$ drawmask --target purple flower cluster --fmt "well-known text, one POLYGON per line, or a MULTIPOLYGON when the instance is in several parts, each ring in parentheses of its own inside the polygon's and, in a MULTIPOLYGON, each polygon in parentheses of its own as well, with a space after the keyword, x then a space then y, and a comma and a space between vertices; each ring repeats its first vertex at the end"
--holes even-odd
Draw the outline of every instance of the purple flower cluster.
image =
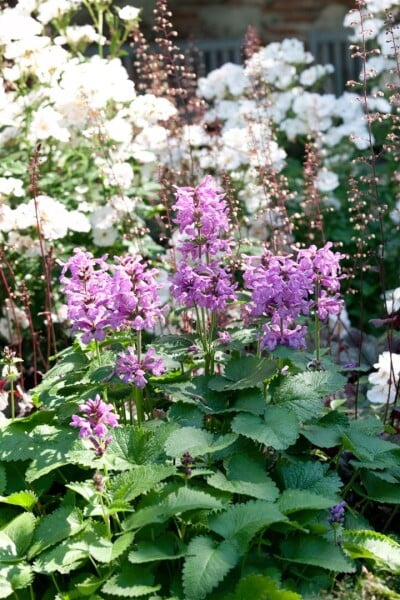
POLYGON ((345 511, 346 503, 347 502, 343 501, 329 509, 330 515, 327 519, 329 523, 333 525, 336 524, 343 524, 345 519, 345 511))
POLYGON ((184 236, 179 248, 180 252, 186 257, 190 255, 195 259, 205 255, 214 256, 222 251, 230 253, 233 239, 223 237, 230 229, 230 223, 227 203, 224 199, 224 194, 220 192, 218 185, 211 176, 207 176, 197 187, 176 187, 176 202, 173 206, 176 212, 176 217, 174 221, 179 227, 179 232, 184 236))
POLYGON ((108 265, 106 255, 97 260, 91 253, 75 248, 74 254, 63 267, 61 277, 62 288, 67 298, 68 318, 72 323, 71 332, 82 332, 82 341, 87 344, 92 340, 103 341, 109 329, 117 331, 126 328, 130 328, 136 331, 152 328, 158 320, 163 320, 163 314, 160 306, 161 302, 158 295, 159 284, 155 280, 156 270, 147 268, 140 256, 116 258, 116 265, 108 265))
POLYGON ((225 267, 214 261, 208 265, 201 262, 194 266, 182 262, 174 276, 171 283, 171 292, 180 304, 189 307, 197 306, 210 309, 214 311, 219 310, 223 310, 228 302, 236 298, 235 290, 235 286, 232 282, 232 278, 226 267, 225 267))
POLYGON ((261 341, 262 347, 271 351, 279 344, 286 345, 295 348, 304 348, 306 344, 305 338, 307 331, 306 327, 295 322, 299 317, 309 315, 311 311, 316 311, 319 319, 324 320, 331 314, 340 314, 343 304, 338 292, 341 278, 339 262, 343 255, 330 251, 332 245, 329 241, 323 248, 317 249, 315 245, 307 249, 297 251, 297 255, 276 256, 266 249, 261 257, 248 257, 243 276, 245 288, 251 292, 251 302, 244 307, 244 316, 247 321, 261 317, 267 317, 268 321, 263 327, 263 332, 261 341))
POLYGON ((106 449, 112 438, 109 434, 109 428, 121 427, 118 423, 119 415, 115 414, 113 405, 108 404, 101 400, 100 396, 97 394, 95 399, 89 399, 84 403, 79 405, 80 410, 86 416, 72 415, 72 420, 70 424, 73 427, 77 427, 80 429, 79 434, 80 437, 89 439, 97 456, 102 456, 106 449))
POLYGON ((155 356, 155 352, 154 348, 150 348, 143 357, 139 360, 133 347, 129 346, 126 352, 120 352, 116 362, 116 374, 126 383, 132 383, 139 388, 144 388, 147 383, 146 374, 149 373, 156 376, 162 375, 166 370, 163 359, 155 356))
POLYGON ((197 306, 215 311, 224 309, 228 302, 236 298, 236 286, 227 267, 221 263, 221 254, 230 255, 233 242, 227 235, 230 229, 230 223, 227 204, 215 181, 211 176, 207 176, 197 187, 182 187, 176 188, 176 195, 177 201, 173 207, 176 211, 175 223, 179 225, 179 231, 182 235, 182 239, 176 248, 182 257, 176 272, 172 277, 171 292, 180 304, 189 307, 197 306))

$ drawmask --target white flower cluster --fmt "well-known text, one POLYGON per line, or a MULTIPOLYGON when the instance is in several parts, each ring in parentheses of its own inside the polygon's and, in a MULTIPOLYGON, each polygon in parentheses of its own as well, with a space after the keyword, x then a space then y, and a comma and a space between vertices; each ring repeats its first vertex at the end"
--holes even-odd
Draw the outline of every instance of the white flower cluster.
MULTIPOLYGON (((399 25, 400 11, 400 5, 398 0, 366 0, 363 7, 359 9, 350 11, 346 16, 344 22, 344 26, 353 30, 350 40, 354 43, 362 45, 365 42, 379 53, 369 53, 366 62, 366 73, 369 78, 376 78, 385 73, 385 78, 396 66, 396 53, 398 53, 400 48, 400 29, 399 25), (393 27, 388 28, 386 20, 387 14, 391 14, 393 19, 393 27)), ((381 87, 378 83, 378 88, 381 87)))
POLYGON ((381 354, 377 363, 374 364, 374 368, 378 370, 369 375, 368 380, 372 387, 367 393, 367 397, 370 402, 374 404, 378 404, 393 403, 398 397, 398 390, 400 375, 400 355, 386 351, 381 354))
MULTIPOLYGON (((111 200, 117 193, 131 211, 133 203, 127 198, 137 186, 152 180, 158 168, 160 155, 167 155, 169 133, 165 123, 178 112, 169 100, 151 94, 137 95, 133 81, 119 58, 84 55, 83 50, 90 44, 104 45, 106 39, 91 25, 65 25, 69 20, 60 18, 81 6, 81 0, 20 0, 15 7, 0 11, 0 52, 5 60, 0 81, 0 146, 13 143, 15 147, 26 148, 28 158, 37 143, 41 143, 46 156, 51 155, 52 168, 63 173, 66 153, 73 148, 77 154, 93 155, 92 163, 98 171, 98 177, 107 192, 107 208, 101 201, 79 202, 80 194, 77 189, 61 200, 42 195, 38 200, 42 233, 47 240, 59 240, 72 231, 91 232, 93 243, 105 247, 118 238, 117 224, 122 213, 111 200), (56 19, 58 32, 54 38, 49 37, 46 25, 56 19), (143 171, 134 168, 137 164, 144 165, 143 171), (104 221, 98 218, 103 213, 104 221)), ((21 253, 26 250, 27 229, 36 225, 32 202, 25 200, 24 183, 5 170, 0 176, 0 207, 1 238, 21 253)), ((122 22, 122 27, 131 27, 138 19, 140 10, 129 5, 113 9, 122 22)), ((31 241, 29 252, 37 253, 35 243, 31 241)))

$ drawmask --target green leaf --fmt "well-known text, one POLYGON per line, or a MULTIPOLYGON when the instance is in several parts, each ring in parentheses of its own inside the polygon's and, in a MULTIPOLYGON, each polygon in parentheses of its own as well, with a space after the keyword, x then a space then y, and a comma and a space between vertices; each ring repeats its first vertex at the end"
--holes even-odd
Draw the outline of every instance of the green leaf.
POLYGON ((116 538, 113 544, 112 551, 112 561, 120 556, 132 545, 134 538, 134 532, 129 532, 123 534, 116 538))
POLYGON ((311 535, 301 535, 296 537, 294 536, 282 542, 281 545, 282 558, 287 561, 297 563, 304 565, 312 565, 338 573, 353 573, 356 569, 356 565, 347 557, 339 546, 319 536, 311 535))
POLYGON ((235 545, 231 542, 223 541, 219 543, 205 536, 198 536, 189 543, 187 550, 187 556, 183 570, 183 583, 186 600, 202 600, 223 580, 226 575, 238 562, 240 555, 235 545))
POLYGON ((354 559, 362 558, 372 560, 378 564, 380 568, 400 573, 400 544, 381 533, 369 530, 346 530, 343 532, 342 543, 343 547, 350 557, 354 559))
POLYGON ((242 579, 237 586, 235 592, 235 598, 242 600, 301 600, 301 596, 294 592, 278 588, 277 583, 270 577, 263 575, 255 574, 251 574, 242 579))
POLYGON ((389 465, 396 466, 400 459, 400 447, 393 443, 378 436, 375 431, 370 431, 362 429, 353 422, 350 427, 346 432, 342 434, 344 448, 351 451, 360 461, 368 461, 376 464, 376 468, 383 468, 388 466, 387 460, 389 459, 389 465))
POLYGON ((173 536, 164 536, 163 538, 154 542, 148 541, 142 541, 137 543, 135 549, 128 554, 128 559, 131 563, 136 564, 164 560, 173 560, 184 557, 186 553, 186 549, 177 547, 177 539, 173 536))
POLYGON ((26 553, 31 543, 36 524, 36 520, 32 513, 28 512, 24 512, 16 517, 0 531, 10 537, 15 546, 18 557, 23 557, 26 553))
POLYGON ((2 494, 4 493, 6 489, 7 481, 6 470, 4 466, 0 464, 0 494, 2 494))
POLYGON ((68 463, 68 453, 76 439, 76 432, 69 427, 58 428, 47 425, 41 425, 36 427, 33 433, 33 440, 36 449, 41 448, 41 453, 35 452, 35 456, 32 461, 26 472, 26 480, 30 483, 36 480, 46 474, 68 463))
POLYGON ((36 448, 32 437, 22 424, 16 423, 12 423, 0 430, 0 460, 6 462, 24 460, 32 458, 37 454, 37 448, 36 448))
POLYGON ((166 438, 178 427, 174 424, 170 423, 163 423, 153 430, 146 429, 135 426, 127 426, 113 431, 113 438, 106 452, 117 456, 126 461, 131 469, 132 464, 141 465, 158 462, 165 456, 164 451, 164 445, 166 438))
POLYGON ((213 487, 220 490, 243 495, 259 499, 270 501, 274 501, 279 496, 279 491, 276 485, 270 477, 269 478, 265 472, 263 482, 252 482, 244 480, 237 480, 227 479, 222 472, 219 471, 207 478, 207 483, 213 487))
POLYGON ((209 378, 205 376, 198 376, 189 381, 178 382, 173 384, 158 384, 158 387, 171 396, 172 401, 175 402, 179 401, 198 405, 206 404, 209 393, 208 382, 209 382, 209 378))
POLYGON ((29 490, 24 490, 26 491, 15 492, 7 496, 0 496, 0 502, 12 505, 19 506, 27 510, 31 510, 37 502, 37 498, 35 494, 29 490))
POLYGON ((345 377, 338 373, 327 371, 309 371, 298 374, 286 376, 280 385, 274 392, 274 402, 287 409, 293 412, 302 423, 322 414, 324 410, 324 406, 322 401, 326 396, 334 393, 343 388, 347 381, 345 377))
POLYGON ((302 462, 298 461, 290 464, 285 464, 280 467, 278 471, 281 478, 284 488, 296 490, 297 489, 310 490, 314 493, 333 498, 335 498, 343 484, 336 472, 328 472, 329 466, 316 461, 310 461, 302 462))
POLYGON ((71 506, 64 506, 57 509, 50 514, 43 516, 38 523, 33 536, 32 545, 29 551, 29 557, 31 558, 45 549, 56 544, 69 537, 75 535, 84 529, 86 525, 83 521, 79 510, 71 506))
POLYGON ((372 500, 383 503, 394 504, 400 504, 400 485, 398 481, 395 483, 390 483, 385 481, 373 473, 363 470, 362 473, 362 477, 363 489, 356 489, 360 494, 367 497, 372 500), (365 494, 364 487, 366 491, 365 494))
POLYGON ((234 538, 240 542, 241 550, 245 550, 246 545, 250 542, 251 539, 259 530, 264 529, 274 523, 288 520, 281 512, 276 504, 261 500, 253 500, 246 503, 232 505, 224 511, 209 519, 209 528, 223 537, 227 539, 234 538))
POLYGON ((299 424, 296 416, 282 407, 278 406, 268 406, 264 412, 264 417, 260 417, 252 414, 239 414, 233 419, 231 427, 234 432, 254 440, 268 447, 271 447, 277 450, 284 450, 294 443, 298 437, 300 432, 299 424))
POLYGON ((24 562, 13 565, 0 565, 0 598, 7 598, 13 592, 16 590, 26 588, 32 583, 33 575, 30 565, 24 562))
POLYGON ((11 583, 9 579, 9 574, 10 566, 0 566, 0 598, 7 598, 13 594, 13 589, 11 583))
POLYGON ((209 384, 209 388, 217 391, 242 390, 259 386, 272 377, 277 373, 277 369, 278 361, 261 357, 249 356, 239 358, 229 361, 226 365, 224 377, 214 377, 209 384))
POLYGON ((185 452, 189 452, 194 457, 196 457, 216 452, 226 448, 235 442, 237 438, 236 434, 215 435, 205 430, 199 429, 192 427, 183 427, 173 432, 168 438, 165 444, 165 450, 168 455, 175 458, 181 457, 185 452))
POLYGON ((120 572, 113 576, 102 586, 101 590, 106 594, 119 597, 132 598, 147 596, 156 592, 160 589, 161 585, 154 585, 154 577, 146 568, 137 566, 133 569, 131 563, 125 562, 120 572))
POLYGON ((59 572, 62 574, 67 574, 78 568, 89 559, 89 550, 86 542, 76 538, 70 538, 65 540, 58 545, 42 552, 36 559, 33 565, 33 571, 46 575, 49 573, 59 572))
POLYGON ((222 502, 209 494, 204 492, 186 487, 181 487, 175 492, 168 495, 157 504, 139 509, 134 514, 127 517, 123 524, 124 530, 140 528, 151 523, 162 523, 174 516, 190 511, 201 509, 213 511, 223 507, 222 502))
POLYGON ((280 510, 285 514, 289 514, 300 511, 307 510, 323 510, 328 509, 337 503, 337 496, 330 497, 324 496, 310 490, 294 489, 288 489, 283 491, 277 502, 280 510))
POLYGON ((249 412, 258 415, 262 415, 266 407, 266 401, 263 392, 258 388, 248 388, 250 389, 240 390, 236 395, 236 400, 234 401, 233 408, 238 412, 249 412))
POLYGON ((145 493, 153 488, 159 482, 175 474, 177 468, 172 465, 165 465, 149 464, 147 465, 137 465, 128 472, 122 473, 111 479, 109 488, 112 498, 112 502, 117 501, 122 501, 129 502, 138 496, 145 493))

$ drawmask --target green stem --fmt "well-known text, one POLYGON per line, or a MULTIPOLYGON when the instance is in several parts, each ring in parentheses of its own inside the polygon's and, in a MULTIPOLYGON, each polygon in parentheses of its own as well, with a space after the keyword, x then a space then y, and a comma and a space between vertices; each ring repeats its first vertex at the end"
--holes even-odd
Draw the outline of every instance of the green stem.
POLYGON ((320 346, 321 342, 320 335, 320 321, 318 315, 318 311, 319 289, 319 282, 317 278, 315 289, 315 310, 314 314, 315 328, 314 340, 315 346, 315 353, 317 366, 321 365, 320 364, 320 346))
POLYGON ((141 426, 144 420, 143 399, 143 394, 142 389, 136 387, 134 391, 137 416, 138 425, 141 426))
POLYGON ((12 423, 15 419, 15 394, 14 383, 13 378, 10 378, 10 395, 11 413, 11 417, 12 423))

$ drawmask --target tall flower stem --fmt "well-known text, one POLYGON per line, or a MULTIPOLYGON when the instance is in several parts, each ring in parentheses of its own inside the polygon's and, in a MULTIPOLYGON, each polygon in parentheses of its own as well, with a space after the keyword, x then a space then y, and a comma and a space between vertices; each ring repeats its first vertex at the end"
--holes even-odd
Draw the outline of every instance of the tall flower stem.
POLYGON ((320 322, 318 312, 318 303, 320 289, 318 277, 315 286, 315 299, 314 322, 315 329, 314 333, 315 355, 317 367, 320 365, 320 351, 321 341, 320 334, 321 336, 320 326, 320 322))

